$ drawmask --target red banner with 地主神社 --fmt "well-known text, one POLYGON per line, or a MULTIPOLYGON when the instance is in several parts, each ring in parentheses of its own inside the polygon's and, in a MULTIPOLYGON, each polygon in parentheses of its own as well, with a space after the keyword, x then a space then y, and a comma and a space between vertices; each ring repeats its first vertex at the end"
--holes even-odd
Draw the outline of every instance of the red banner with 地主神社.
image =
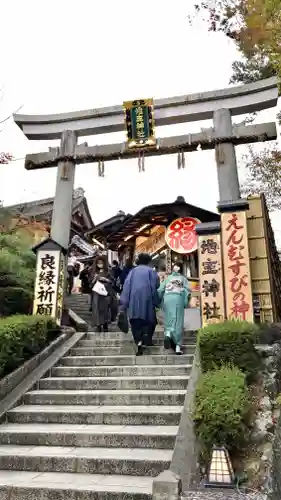
POLYGON ((193 252, 198 249, 198 238, 197 234, 195 230, 196 225, 201 223, 198 219, 190 217, 183 217, 175 220, 167 227, 165 236, 166 242, 170 249, 177 253, 182 254, 188 254, 193 252))
POLYGON ((250 272, 250 267, 249 250, 247 232, 247 220, 245 211, 240 211, 236 212, 228 212, 221 214, 221 225, 223 248, 223 259, 225 286, 226 304, 226 315, 228 319, 244 320, 253 322, 253 307, 252 290, 250 272))

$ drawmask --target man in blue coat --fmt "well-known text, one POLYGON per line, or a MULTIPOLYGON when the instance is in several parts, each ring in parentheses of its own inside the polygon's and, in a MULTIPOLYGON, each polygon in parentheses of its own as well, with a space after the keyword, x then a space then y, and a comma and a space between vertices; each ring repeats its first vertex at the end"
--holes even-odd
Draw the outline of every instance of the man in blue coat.
POLYGON ((149 265, 151 261, 150 255, 144 253, 139 255, 138 259, 137 266, 131 270, 125 281, 120 299, 120 311, 127 312, 130 322, 134 340, 138 348, 137 355, 143 355, 143 345, 152 345, 152 338, 155 328, 157 322, 156 317, 156 308, 159 304, 159 300, 157 290, 160 284, 158 275, 149 265))

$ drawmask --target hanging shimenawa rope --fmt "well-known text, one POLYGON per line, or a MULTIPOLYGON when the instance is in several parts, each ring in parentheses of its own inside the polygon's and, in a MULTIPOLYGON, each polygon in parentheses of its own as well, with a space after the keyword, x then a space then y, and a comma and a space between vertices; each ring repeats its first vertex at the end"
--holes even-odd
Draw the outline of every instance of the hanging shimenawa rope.
POLYGON ((185 154, 183 150, 181 153, 182 168, 184 169, 186 165, 185 164, 185 154))
POLYGON ((105 169, 104 164, 104 160, 100 159, 98 162, 98 176, 100 177, 104 177, 104 173, 105 169))
POLYGON ((178 152, 177 157, 177 165, 179 171, 181 168, 181 154, 182 153, 178 152))
MULTIPOLYGON (((195 151, 201 151, 205 149, 209 150, 215 148, 216 145, 223 143, 231 143, 235 145, 238 145, 242 143, 240 137, 235 135, 209 139, 202 139, 199 141, 192 141, 190 135, 187 142, 180 145, 162 146, 159 142, 156 148, 146 147, 142 149, 142 154, 150 154, 151 150, 153 150, 154 154, 174 154, 180 151, 190 152, 195 151)), ((98 154, 92 152, 87 154, 78 153, 74 155, 62 156, 52 156, 52 158, 41 162, 35 161, 26 157, 25 166, 28 169, 55 167, 60 161, 71 161, 77 163, 89 163, 97 161, 101 161, 98 154)), ((129 159, 135 156, 132 151, 125 151, 121 143, 120 149, 106 155, 106 160, 129 159)), ((268 140, 267 134, 247 136, 247 141, 242 144, 261 142, 268 140)))
POLYGON ((138 158, 138 169, 140 173, 143 172, 145 172, 144 154, 144 152, 143 151, 139 151, 138 158))
POLYGON ((183 150, 182 150, 178 152, 177 159, 177 165, 179 170, 185 168, 185 155, 183 150))

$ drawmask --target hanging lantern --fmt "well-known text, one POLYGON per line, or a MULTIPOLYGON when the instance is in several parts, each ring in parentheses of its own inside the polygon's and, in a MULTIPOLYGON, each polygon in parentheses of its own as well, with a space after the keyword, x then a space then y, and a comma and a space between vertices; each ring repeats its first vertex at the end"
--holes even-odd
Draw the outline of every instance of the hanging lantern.
POLYGON ((212 451, 211 459, 207 478, 207 482, 204 487, 221 488, 234 488, 234 474, 233 469, 228 451, 225 447, 214 447, 212 451))

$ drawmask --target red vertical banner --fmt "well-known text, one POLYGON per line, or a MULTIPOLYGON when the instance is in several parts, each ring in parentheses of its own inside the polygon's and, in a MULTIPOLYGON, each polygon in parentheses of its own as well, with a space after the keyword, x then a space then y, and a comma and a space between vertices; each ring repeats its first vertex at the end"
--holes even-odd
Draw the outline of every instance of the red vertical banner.
POLYGON ((226 315, 228 319, 245 320, 252 322, 254 321, 253 310, 252 288, 250 272, 250 266, 246 212, 244 211, 225 212, 221 214, 221 224, 223 252, 223 261, 225 288, 226 315))

